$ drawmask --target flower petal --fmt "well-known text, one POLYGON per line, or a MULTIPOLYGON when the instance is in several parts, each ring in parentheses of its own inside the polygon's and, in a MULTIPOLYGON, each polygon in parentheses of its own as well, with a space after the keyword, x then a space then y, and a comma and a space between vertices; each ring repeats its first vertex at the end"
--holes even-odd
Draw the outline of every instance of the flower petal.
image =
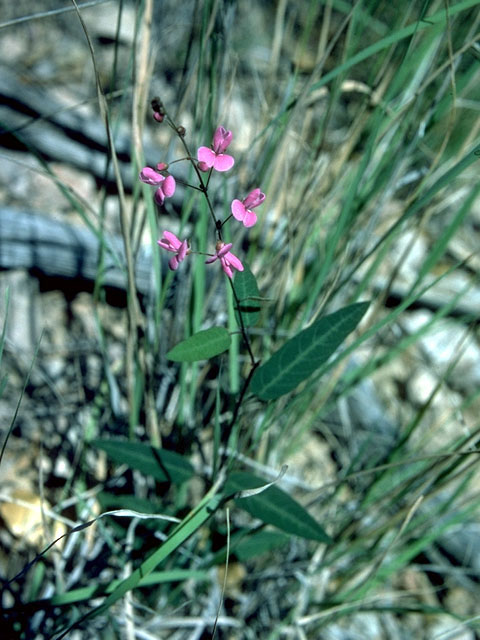
POLYGON ((248 228, 253 226, 256 224, 257 220, 257 216, 253 211, 249 210, 247 210, 245 215, 243 221, 244 226, 248 228))
POLYGON ((178 251, 178 260, 179 262, 183 261, 187 253, 188 248, 188 244, 186 239, 181 244, 181 245, 178 251))
POLYGON ((209 169, 213 166, 216 158, 216 154, 208 147, 200 147, 197 152, 197 156, 199 161, 204 163, 209 169))
POLYGON ((243 271, 244 269, 243 265, 239 259, 233 253, 229 252, 225 255, 225 258, 230 265, 234 268, 239 271, 243 271))
POLYGON ((244 218, 246 213, 246 209, 244 205, 240 200, 236 199, 232 201, 231 206, 231 210, 232 214, 236 220, 241 221, 243 221, 244 218))
POLYGON ((263 202, 265 198, 265 194, 261 192, 260 188, 255 188, 257 189, 252 190, 243 201, 246 208, 249 209, 259 206, 263 202))
POLYGON ((220 259, 221 258, 227 254, 232 246, 232 243, 226 243, 228 244, 224 244, 218 251, 217 249, 217 255, 220 259))
POLYGON ((176 184, 175 179, 170 174, 165 180, 161 187, 165 197, 169 197, 173 196, 174 193, 176 188, 176 184))
POLYGON ((159 239, 157 242, 158 245, 165 250, 174 252, 176 251, 168 242, 163 239, 159 239))
POLYGON ((231 280, 233 277, 233 273, 231 268, 228 262, 224 257, 222 260, 221 258, 221 265, 224 272, 231 280))
POLYGON ((178 237, 173 233, 169 231, 164 231, 163 234, 162 240, 165 238, 170 244, 175 251, 179 250, 182 244, 182 243, 178 237))
POLYGON ((233 167, 234 163, 234 159, 232 156, 225 154, 219 154, 214 158, 213 166, 217 171, 222 172, 227 171, 233 167))
POLYGON ((160 205, 163 205, 165 197, 161 187, 155 191, 154 198, 155 202, 160 205))
POLYGON ((217 260, 218 259, 218 255, 215 255, 205 261, 205 264, 210 264, 217 260))
POLYGON ((178 269, 179 263, 179 261, 176 255, 169 260, 169 268, 174 271, 178 269))
POLYGON ((139 179, 143 182, 150 185, 158 185, 166 179, 162 175, 153 169, 149 167, 144 167, 141 171, 139 175, 139 179))
POLYGON ((223 153, 232 141, 233 135, 231 131, 227 131, 223 126, 219 126, 216 130, 213 137, 213 151, 217 154, 223 153))
POLYGON ((220 150, 220 146, 221 146, 224 140, 225 134, 227 133, 226 129, 222 126, 218 126, 214 133, 213 137, 212 146, 215 153, 217 153, 221 152, 220 150))

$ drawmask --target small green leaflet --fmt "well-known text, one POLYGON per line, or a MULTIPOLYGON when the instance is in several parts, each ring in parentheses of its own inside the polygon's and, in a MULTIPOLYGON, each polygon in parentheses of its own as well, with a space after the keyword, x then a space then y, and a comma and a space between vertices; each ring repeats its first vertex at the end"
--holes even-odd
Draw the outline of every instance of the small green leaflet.
MULTIPOLYGON (((260 307, 259 299, 260 295, 257 283, 255 277, 246 263, 243 263, 244 271, 236 273, 234 281, 235 291, 239 301, 239 308, 242 314, 242 318, 245 326, 252 326, 258 322, 260 307)), ((236 309, 237 321, 240 325, 237 308, 236 309)))
MULTIPOLYGON (((325 543, 330 543, 331 539, 320 525, 302 506, 286 493, 274 485, 256 495, 245 498, 239 498, 234 501, 236 505, 267 524, 273 525, 285 532, 305 538, 325 543)), ((235 472, 230 475, 223 490, 227 495, 254 488, 267 484, 266 481, 248 472, 235 472)))
POLYGON ((275 399, 291 391, 301 382, 307 378, 317 369, 326 362, 348 335, 358 324, 369 306, 369 302, 359 302, 351 305, 321 318, 289 340, 264 364, 257 369, 253 375, 250 388, 253 394, 264 400, 275 399))
POLYGON ((222 327, 212 327, 212 328, 198 332, 178 344, 169 351, 166 356, 169 359, 178 362, 193 362, 210 358, 219 354, 225 351, 230 347, 231 339, 230 335, 226 329, 222 327))

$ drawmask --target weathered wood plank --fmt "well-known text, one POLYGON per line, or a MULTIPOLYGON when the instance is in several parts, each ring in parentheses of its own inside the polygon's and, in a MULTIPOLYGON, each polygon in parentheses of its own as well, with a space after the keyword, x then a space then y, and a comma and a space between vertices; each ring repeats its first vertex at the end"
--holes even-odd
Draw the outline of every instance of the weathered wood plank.
MULTIPOLYGON (((8 148, 32 150, 47 159, 70 164, 81 170, 87 171, 101 181, 105 180, 105 165, 108 154, 108 145, 105 126, 100 117, 88 117, 80 113, 75 109, 69 109, 54 99, 49 94, 23 82, 11 71, 2 65, 0 71, 0 146, 8 148)), ((132 189, 133 179, 131 167, 131 137, 125 128, 115 133, 114 143, 125 188, 132 189)), ((160 159, 158 149, 147 142, 144 146, 144 153, 148 164, 154 165, 160 159)), ((107 173, 107 183, 113 187, 115 182, 111 165, 107 173)))
MULTIPOLYGON (((50 277, 61 277, 94 281, 97 275, 98 262, 100 254, 100 241, 93 231, 42 214, 16 210, 8 207, 0 207, 0 269, 35 269, 50 277)), ((123 245, 121 238, 107 236, 108 247, 104 255, 105 269, 103 279, 105 286, 126 289, 126 281, 123 245)), ((151 262, 151 254, 147 246, 139 252, 136 265, 136 279, 139 292, 144 295, 148 291, 152 278, 151 262)))

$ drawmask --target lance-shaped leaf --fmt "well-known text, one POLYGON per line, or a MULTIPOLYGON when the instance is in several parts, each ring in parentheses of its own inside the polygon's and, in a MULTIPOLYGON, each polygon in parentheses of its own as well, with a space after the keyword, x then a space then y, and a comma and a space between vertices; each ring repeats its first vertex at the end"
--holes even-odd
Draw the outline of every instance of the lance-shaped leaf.
MULTIPOLYGON (((243 263, 244 269, 242 272, 237 272, 235 276, 234 283, 235 291, 239 301, 239 308, 242 314, 242 318, 245 326, 253 326, 257 322, 259 317, 260 305, 259 301, 260 295, 257 283, 255 277, 246 263, 243 263)), ((238 309, 236 308, 237 321, 240 323, 238 319, 238 309)))
POLYGON ((263 400, 274 399, 293 390, 297 385, 308 377, 318 368, 325 363, 347 336, 358 324, 369 306, 369 302, 362 302, 351 305, 329 315, 323 317, 288 341, 264 364, 257 369, 253 375, 250 388, 253 393, 263 400))
MULTIPOLYGON (((284 531, 291 534, 325 543, 330 543, 331 539, 320 524, 310 515, 307 510, 285 492, 275 486, 270 486, 264 491, 251 497, 235 499, 235 504, 255 517, 284 531)), ((224 489, 226 494, 238 493, 268 484, 263 480, 248 472, 236 472, 229 476, 224 489)))
POLYGON ((93 439, 91 445, 104 451, 110 459, 121 464, 127 464, 130 468, 139 470, 146 475, 150 475, 160 481, 169 481, 179 485, 193 477, 193 468, 190 462, 183 456, 173 451, 153 447, 145 443, 116 440, 93 439))
POLYGON ((265 530, 260 531, 244 538, 232 548, 239 561, 243 562, 284 546, 288 543, 291 537, 285 533, 279 531, 265 530))
POLYGON ((231 339, 230 335, 226 329, 222 327, 212 327, 212 328, 198 332, 178 344, 169 351, 166 357, 171 360, 179 362, 193 362, 210 358, 219 354, 225 351, 230 347, 231 339))

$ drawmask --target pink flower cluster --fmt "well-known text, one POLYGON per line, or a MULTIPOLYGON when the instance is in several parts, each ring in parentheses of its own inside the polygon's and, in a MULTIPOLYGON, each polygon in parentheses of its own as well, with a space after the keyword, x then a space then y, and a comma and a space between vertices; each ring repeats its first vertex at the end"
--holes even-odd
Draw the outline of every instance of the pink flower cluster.
MULTIPOLYGON (((211 147, 200 146, 197 152, 197 169, 203 172, 215 170, 221 172, 229 171, 235 162, 233 157, 225 153, 233 138, 232 131, 226 130, 222 125, 215 130, 211 147)), ((164 163, 158 163, 156 169, 148 167, 143 168, 139 177, 142 182, 157 187, 154 196, 155 202, 162 206, 165 199, 173 196, 176 186, 175 179, 170 175, 163 175, 169 167, 164 163)), ((257 221, 257 214, 252 210, 262 204, 265 199, 265 195, 259 188, 255 188, 242 200, 234 199, 231 204, 231 215, 247 228, 254 226, 257 221)), ((229 278, 233 278, 233 270, 243 271, 244 267, 239 258, 230 251, 232 244, 218 240, 216 245, 215 254, 207 260, 206 265, 218 260, 224 272, 229 278)), ((175 254, 169 261, 170 270, 177 270, 178 266, 190 252, 187 240, 181 241, 176 235, 169 231, 164 231, 162 237, 158 242, 159 246, 166 250, 175 254)), ((163 121, 164 113, 159 114, 162 118, 159 122, 163 121)))

